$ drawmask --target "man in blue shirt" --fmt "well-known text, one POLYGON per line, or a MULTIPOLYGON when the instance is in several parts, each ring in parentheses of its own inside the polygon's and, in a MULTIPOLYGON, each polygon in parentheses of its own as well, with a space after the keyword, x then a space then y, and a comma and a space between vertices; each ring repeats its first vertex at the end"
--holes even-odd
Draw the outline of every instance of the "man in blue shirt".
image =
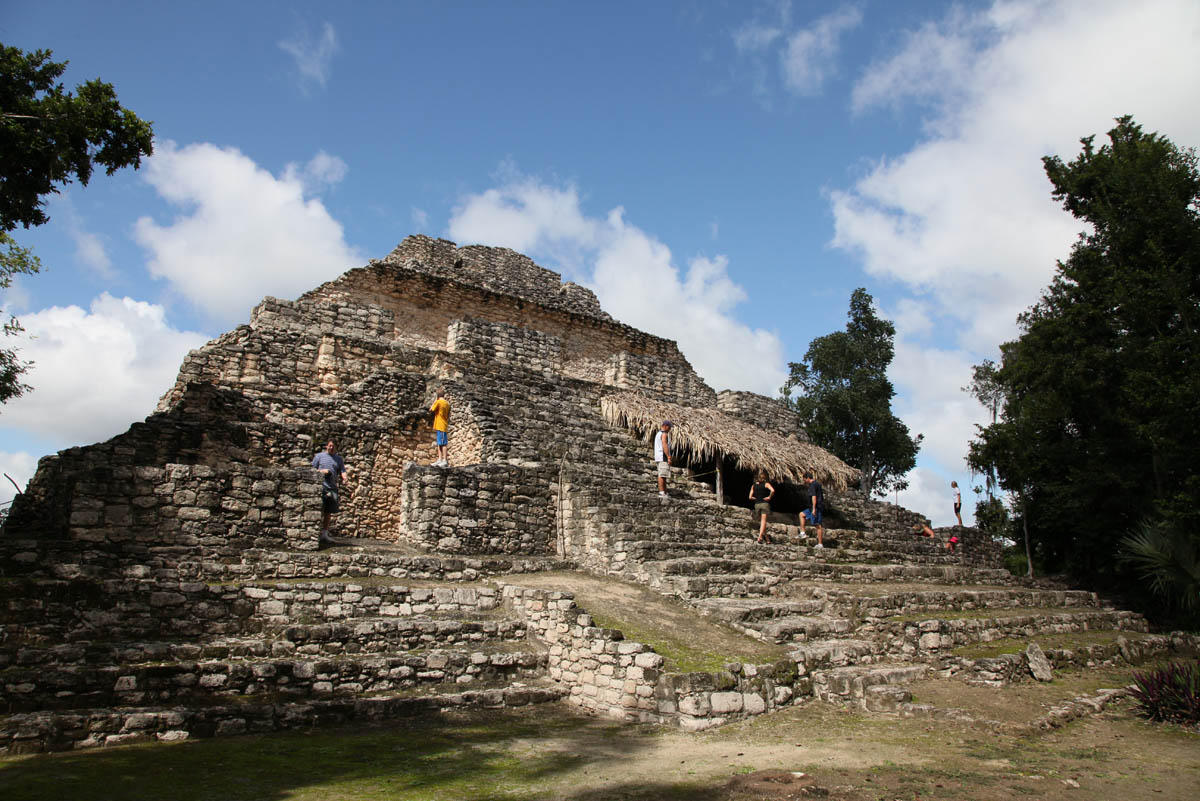
POLYGON ((330 534, 331 519, 339 510, 339 485, 343 482, 346 470, 343 458, 336 453, 335 442, 331 439, 326 443, 325 450, 316 454, 312 462, 312 467, 323 474, 322 493, 323 513, 319 544, 322 548, 337 544, 330 534))

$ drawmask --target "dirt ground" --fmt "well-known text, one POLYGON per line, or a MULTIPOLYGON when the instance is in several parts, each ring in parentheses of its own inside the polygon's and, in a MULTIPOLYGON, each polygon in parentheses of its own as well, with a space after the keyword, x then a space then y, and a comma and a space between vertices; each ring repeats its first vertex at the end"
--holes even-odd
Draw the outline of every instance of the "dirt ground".
MULTIPOLYGON (((634 799, 681 798, 741 801, 822 797, 850 801, 874 799, 970 799, 1008 801, 1023 795, 1043 799, 1174 799, 1192 801, 1200 796, 1200 733, 1143 721, 1133 714, 1128 702, 1117 702, 1104 712, 1049 732, 1018 735, 966 723, 899 718, 867 714, 812 702, 804 706, 697 735, 645 729, 627 732, 616 755, 611 724, 594 721, 562 738, 515 744, 519 748, 560 750, 590 765, 548 788, 546 798, 581 799, 634 799)), ((1104 683, 1095 676, 1051 685, 1020 685, 1003 689, 969 688, 948 682, 930 682, 917 689, 931 702, 947 700, 982 716, 1011 723, 1029 722, 1083 688, 1104 683)))
POLYGON ((1043 715, 1048 707, 1101 686, 1120 686, 1128 673, 1062 675, 1050 684, 971 689, 949 681, 914 686, 920 700, 947 703, 1011 725, 999 726, 875 715, 814 702, 700 734, 582 717, 569 706, 554 704, 514 711, 461 711, 394 723, 0 759, 0 797, 37 801, 126 801, 130 799, 317 801, 484 799, 560 799, 564 801, 777 801, 823 797, 840 801, 893 801, 897 799, 978 799, 984 801, 1095 799, 1192 801, 1200 796, 1200 732, 1140 720, 1125 701, 1055 730, 1032 732, 1019 726, 1043 715))

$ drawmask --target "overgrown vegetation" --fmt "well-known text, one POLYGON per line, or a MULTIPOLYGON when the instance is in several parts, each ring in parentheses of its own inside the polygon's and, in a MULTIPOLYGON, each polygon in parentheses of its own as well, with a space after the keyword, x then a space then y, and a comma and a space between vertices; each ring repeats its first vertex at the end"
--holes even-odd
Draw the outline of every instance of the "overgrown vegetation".
POLYGON ((1145 673, 1134 672, 1133 676, 1134 686, 1131 692, 1141 712, 1153 720, 1191 725, 1200 724, 1200 662, 1187 663, 1172 663, 1164 667, 1145 673))
POLYGON ((1122 540, 1119 559, 1132 568, 1169 612, 1178 612, 1195 624, 1200 613, 1200 550, 1195 537, 1188 532, 1163 520, 1143 522, 1135 532, 1122 540))
MULTIPOLYGON (((1067 572, 1101 586, 1138 593, 1147 574, 1116 558, 1123 538, 1145 518, 1175 536, 1174 555, 1195 550, 1200 530, 1200 376, 1200 178, 1195 150, 1181 148, 1157 133, 1147 133, 1129 117, 1121 117, 1108 135, 1110 141, 1097 149, 1091 136, 1082 139, 1082 153, 1069 164, 1054 156, 1042 160, 1056 199, 1086 227, 1039 301, 1019 318, 1022 336, 1001 346, 1000 366, 979 365, 985 382, 967 389, 983 402, 998 399, 998 417, 971 442, 968 463, 977 474, 992 475, 1011 499, 1013 520, 1008 537, 1022 544, 1027 531, 1034 564, 1043 563, 1050 572, 1067 572)), ((1180 585, 1173 580, 1160 582, 1163 587, 1180 585)))

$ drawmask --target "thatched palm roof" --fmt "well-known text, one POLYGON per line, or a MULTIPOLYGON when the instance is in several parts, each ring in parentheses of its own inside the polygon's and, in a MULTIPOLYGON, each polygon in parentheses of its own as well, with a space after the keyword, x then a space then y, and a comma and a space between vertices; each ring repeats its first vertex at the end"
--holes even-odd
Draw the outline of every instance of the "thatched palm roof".
POLYGON ((631 392, 617 392, 601 398, 602 414, 612 426, 626 428, 645 441, 650 442, 664 420, 671 420, 674 425, 671 436, 673 449, 681 447, 690 452, 695 460, 705 460, 719 456, 730 457, 738 468, 753 471, 764 469, 769 476, 799 481, 805 471, 811 471, 818 480, 834 489, 844 489, 858 479, 858 471, 823 449, 794 437, 783 437, 715 409, 687 407, 631 392))

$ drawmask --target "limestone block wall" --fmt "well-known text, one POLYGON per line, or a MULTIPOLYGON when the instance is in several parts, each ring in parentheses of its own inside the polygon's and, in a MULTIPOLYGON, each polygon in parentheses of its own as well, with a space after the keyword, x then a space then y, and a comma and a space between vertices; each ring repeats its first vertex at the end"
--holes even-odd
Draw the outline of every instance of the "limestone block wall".
POLYGON ((808 694, 812 679, 800 676, 795 663, 789 660, 773 665, 729 664, 726 670, 715 673, 672 674, 664 671, 664 658, 645 644, 625 640, 619 631, 596 627, 590 615, 578 607, 570 593, 506 585, 503 589, 504 605, 522 614, 531 632, 549 646, 548 672, 551 678, 566 687, 570 703, 594 713, 623 720, 674 724, 687 730, 702 730, 734 720, 753 716, 790 704, 797 694, 808 694))
POLYGON ((665 359, 654 356, 621 352, 609 358, 603 381, 606 385, 624 389, 645 390, 682 404, 699 407, 709 407, 716 404, 717 396, 713 389, 702 381, 687 362, 681 359, 665 359))
POLYGON ((849 489, 839 492, 826 489, 826 503, 847 518, 859 523, 869 532, 892 532, 909 529, 913 524, 928 525, 929 519, 918 513, 896 505, 877 500, 856 489, 849 489))
POLYGON ((781 401, 751 392, 726 390, 717 394, 716 401, 717 408, 742 420, 783 436, 795 435, 803 442, 809 441, 807 434, 800 422, 797 414, 785 406, 781 401))
POLYGON ((516 366, 543 374, 549 377, 562 371, 562 343, 559 337, 511 324, 466 319, 452 322, 448 330, 446 349, 450 352, 469 355, 475 358, 516 366))
POLYGON ((508 292, 490 290, 413 268, 410 262, 386 261, 348 272, 340 278, 305 295, 300 303, 346 302, 389 309, 397 325, 392 338, 404 345, 430 351, 444 350, 450 325, 457 320, 468 319, 519 326, 560 338, 563 376, 600 383, 604 380, 610 357, 623 351, 638 355, 650 355, 687 365, 676 343, 619 323, 606 316, 579 313, 560 306, 530 301, 508 292))
POLYGON ((424 375, 431 357, 389 339, 354 338, 335 331, 319 332, 299 326, 277 328, 242 326, 187 354, 174 384, 160 399, 157 411, 167 411, 179 403, 190 386, 200 384, 235 392, 249 400, 257 415, 277 421, 320 419, 324 416, 363 419, 403 408, 413 401, 404 391, 411 388, 402 382, 380 384, 380 379, 424 375))
POLYGON ((426 273, 492 291, 512 294, 522 299, 575 314, 611 319, 601 308, 592 291, 573 283, 561 283, 561 275, 539 266, 526 256, 510 249, 478 246, 457 247, 454 242, 416 235, 405 238, 383 261, 394 263, 405 263, 426 273))
POLYGON ((548 468, 526 468, 505 464, 482 464, 448 469, 410 464, 404 469, 403 484, 402 525, 405 537, 416 544, 445 553, 465 554, 496 553, 549 554, 555 551, 556 526, 555 499, 550 486, 552 474, 548 468))
POLYGON ((314 534, 320 522, 319 482, 312 470, 273 468, 230 462, 219 468, 201 464, 166 464, 163 468, 136 464, 118 448, 75 449, 43 459, 27 493, 21 496, 5 529, 8 536, 58 538, 109 546, 122 544, 204 546, 240 539, 248 545, 269 543, 304 548, 316 548, 314 534))

